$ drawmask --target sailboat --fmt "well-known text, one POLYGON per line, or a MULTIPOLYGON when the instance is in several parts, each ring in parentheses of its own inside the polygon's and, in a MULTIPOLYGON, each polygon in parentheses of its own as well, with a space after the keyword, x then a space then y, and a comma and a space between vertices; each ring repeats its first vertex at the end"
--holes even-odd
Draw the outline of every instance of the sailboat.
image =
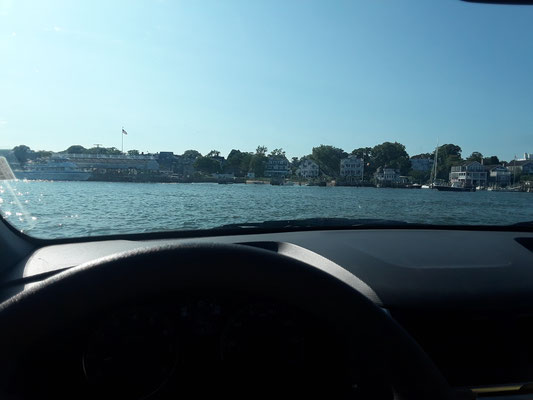
POLYGON ((431 172, 429 184, 422 185, 421 188, 424 189, 431 189, 435 187, 436 186, 435 184, 437 173, 438 150, 438 142, 434 154, 434 164, 431 172))

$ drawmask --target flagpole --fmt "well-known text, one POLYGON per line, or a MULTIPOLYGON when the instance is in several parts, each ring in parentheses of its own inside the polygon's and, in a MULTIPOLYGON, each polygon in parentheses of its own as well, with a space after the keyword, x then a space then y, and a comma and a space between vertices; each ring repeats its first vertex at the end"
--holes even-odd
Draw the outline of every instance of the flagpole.
POLYGON ((121 136, 122 142, 122 151, 121 149, 122 154, 124 154, 123 147, 124 130, 124 129, 122 126, 121 136))

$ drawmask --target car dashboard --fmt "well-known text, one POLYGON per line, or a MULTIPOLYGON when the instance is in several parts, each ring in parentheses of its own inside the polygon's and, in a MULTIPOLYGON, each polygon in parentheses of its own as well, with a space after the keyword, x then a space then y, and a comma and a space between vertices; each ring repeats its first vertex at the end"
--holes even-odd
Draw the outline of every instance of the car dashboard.
MULTIPOLYGON (((476 397, 521 398, 529 393, 533 377, 533 233, 489 230, 378 229, 332 230, 293 231, 182 238, 115 239, 53 244, 32 249, 5 272, 0 288, 1 301, 5 301, 55 275, 76 266, 121 252, 170 244, 205 243, 239 244, 268 250, 314 265, 332 265, 351 280, 361 293, 389 314, 416 340, 436 365, 452 387, 476 397)), ((332 376, 352 386, 357 386, 357 372, 343 370, 343 335, 316 321, 315 317, 265 297, 250 298, 238 293, 206 293, 183 293, 170 297, 154 297, 150 302, 123 304, 80 322, 75 333, 42 346, 38 359, 43 372, 54 346, 63 346, 65 379, 91 389, 98 396, 98 385, 124 390, 122 382, 126 378, 139 384, 129 386, 126 398, 142 398, 153 394, 156 398, 175 389, 175 385, 195 382, 188 372, 200 369, 219 385, 232 379, 247 381, 263 373, 252 369, 246 377, 230 374, 232 362, 251 355, 259 359, 283 359, 283 365, 293 365, 291 376, 311 365, 329 365, 332 376), (217 365, 219 370, 205 369, 206 365, 217 365), (130 379, 140 374, 148 379, 130 379)), ((51 375, 42 372, 40 384, 45 386, 51 375)))

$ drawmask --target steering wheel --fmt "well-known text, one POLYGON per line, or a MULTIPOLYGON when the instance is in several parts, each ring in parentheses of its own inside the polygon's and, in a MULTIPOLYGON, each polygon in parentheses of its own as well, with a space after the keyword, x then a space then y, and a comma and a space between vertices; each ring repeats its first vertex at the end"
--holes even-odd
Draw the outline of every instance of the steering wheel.
POLYGON ((432 361, 405 331, 384 311, 356 289, 351 281, 325 267, 311 265, 275 252, 245 245, 209 244, 185 244, 153 247, 124 252, 69 269, 34 285, 0 305, 0 342, 3 346, 0 356, 0 393, 5 392, 3 398, 14 398, 24 390, 14 385, 30 366, 32 344, 52 341, 57 330, 66 331, 81 318, 128 299, 140 299, 165 293, 193 292, 197 290, 215 290, 228 293, 237 292, 268 296, 311 312, 328 320, 350 340, 347 357, 351 363, 369 371, 369 376, 376 375, 386 376, 397 398, 420 400, 453 398, 453 392, 432 361))

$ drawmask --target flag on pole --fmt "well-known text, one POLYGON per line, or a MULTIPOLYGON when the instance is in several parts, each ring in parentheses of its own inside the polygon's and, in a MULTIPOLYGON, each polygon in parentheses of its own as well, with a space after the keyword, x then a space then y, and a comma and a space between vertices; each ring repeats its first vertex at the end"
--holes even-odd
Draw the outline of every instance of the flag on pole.
POLYGON ((122 134, 127 135, 127 131, 124 130, 124 128, 122 128, 122 134))

